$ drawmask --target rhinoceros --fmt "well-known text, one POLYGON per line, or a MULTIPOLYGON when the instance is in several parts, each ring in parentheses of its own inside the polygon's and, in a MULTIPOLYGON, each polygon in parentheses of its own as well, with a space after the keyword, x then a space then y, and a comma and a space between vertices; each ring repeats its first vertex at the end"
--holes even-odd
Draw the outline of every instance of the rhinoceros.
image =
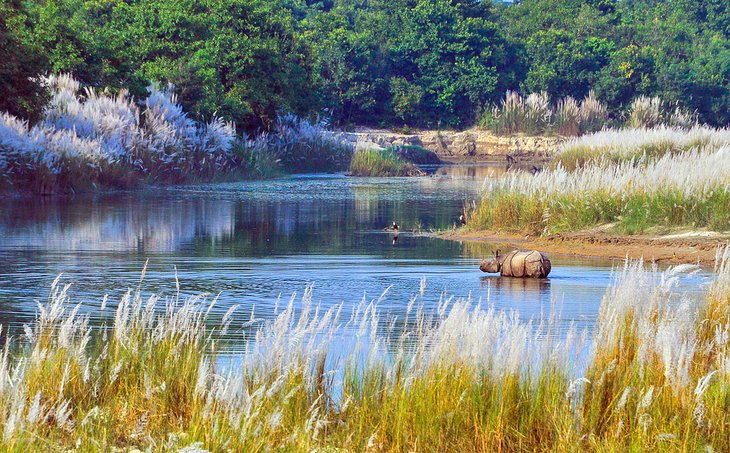
POLYGON ((551 270, 551 261, 543 254, 535 250, 529 251, 513 251, 503 255, 497 250, 494 258, 487 260, 483 260, 480 265, 480 270, 487 273, 500 273, 501 276, 518 277, 541 278, 547 277, 551 270))

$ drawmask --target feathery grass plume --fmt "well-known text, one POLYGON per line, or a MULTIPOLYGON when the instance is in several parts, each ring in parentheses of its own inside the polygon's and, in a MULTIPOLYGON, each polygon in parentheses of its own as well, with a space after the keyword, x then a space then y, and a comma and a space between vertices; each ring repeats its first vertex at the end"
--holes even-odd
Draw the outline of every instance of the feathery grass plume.
POLYGON ((594 91, 590 90, 587 96, 582 100, 580 104, 579 121, 581 134, 593 133, 607 127, 610 123, 607 106, 595 97, 594 91))
POLYGON ((482 117, 482 125, 493 130, 496 134, 514 134, 523 131, 523 126, 525 119, 525 100, 515 91, 507 91, 505 97, 502 101, 501 106, 496 106, 490 111, 489 115, 482 117))
POLYGON ((642 95, 633 100, 629 108, 629 114, 627 120, 627 125, 632 128, 651 128, 663 124, 664 114, 664 102, 658 97, 650 97, 642 95))
POLYGON ((539 93, 532 93, 524 100, 524 119, 523 128, 526 133, 532 135, 536 135, 544 132, 548 130, 551 124, 553 112, 552 111, 548 94, 544 91, 539 93))
POLYGON ((497 134, 508 134, 525 133, 534 135, 545 132, 551 123, 552 113, 547 92, 532 93, 525 98, 515 91, 508 91, 500 106, 496 106, 486 115, 481 120, 483 126, 491 129, 497 134))
POLYGON ((516 92, 508 91, 500 106, 496 106, 484 113, 480 120, 480 126, 489 129, 498 134, 510 134, 523 133, 534 135, 550 132, 568 136, 577 136, 587 132, 593 132, 604 128, 610 122, 606 105, 597 100, 592 90, 579 104, 574 98, 568 96, 558 101, 557 105, 553 107, 546 92, 532 93, 524 98, 516 92))
POLYGON ((561 340, 551 323, 535 327, 514 314, 482 309, 468 299, 444 300, 438 313, 428 316, 420 309, 409 313, 400 333, 393 322, 381 323, 375 301, 355 306, 349 319, 342 317, 342 306, 323 310, 313 304, 311 287, 306 289, 299 305, 294 296, 272 321, 258 321, 254 336, 248 337, 244 355, 234 361, 220 360, 207 317, 207 299, 197 296, 182 300, 178 294, 164 301, 155 296, 144 298, 139 290, 127 292, 118 303, 113 324, 102 327, 102 338, 89 327, 88 317, 70 302, 69 287, 55 280, 47 303, 39 306, 39 315, 24 339, 7 345, 0 361, 0 422, 5 426, 0 444, 5 450, 42 448, 104 451, 116 448, 150 448, 154 445, 171 452, 194 443, 213 452, 228 449, 247 451, 273 447, 297 452, 336 446, 359 450, 376 441, 386 450, 406 450, 423 444, 441 450, 450 446, 522 448, 541 443, 549 447, 570 436, 573 424, 563 417, 571 408, 563 398, 568 385, 569 353, 582 347, 574 330, 561 340), (524 421, 504 433, 499 429, 519 419, 524 421), (449 440, 441 435, 445 428, 459 434, 449 440), (355 344, 339 343, 344 338, 354 338, 355 344))
POLYGON ((660 273, 636 260, 619 268, 601 304, 592 346, 585 368, 575 360, 585 352, 585 336, 571 328, 560 333, 554 318, 533 321, 466 299, 443 298, 431 314, 411 301, 401 323, 382 318, 375 300, 354 305, 348 317, 339 305, 323 310, 314 303, 311 287, 306 288, 299 302, 295 296, 269 320, 253 319, 244 322, 230 309, 222 325, 245 327, 244 354, 228 359, 222 354, 205 296, 182 299, 178 292, 166 300, 129 290, 118 303, 114 321, 97 332, 89 327, 88 318, 70 299, 69 286, 55 279, 48 299, 24 337, 8 340, 0 357, 0 449, 11 451, 38 449, 100 451, 155 448, 164 451, 256 451, 268 449, 307 451, 331 449, 401 451, 425 450, 494 451, 605 451, 712 448, 725 451, 730 445, 727 434, 728 414, 727 331, 730 321, 722 307, 730 296, 730 247, 718 253, 718 263, 705 304, 697 306, 677 292, 677 281, 696 271, 695 266, 679 266, 660 273))
POLYGON ((638 264, 627 264, 604 298, 599 315, 593 354, 587 374, 589 383, 586 387, 582 410, 582 426, 592 448, 608 444, 618 449, 641 445, 643 450, 661 448, 665 441, 691 449, 702 447, 723 450, 729 445, 726 429, 728 418, 724 401, 728 394, 728 377, 721 366, 726 353, 725 342, 714 338, 712 331, 722 332, 727 326, 726 310, 717 311, 719 301, 726 301, 730 288, 730 246, 719 251, 713 284, 703 304, 698 305, 675 294, 675 284, 683 274, 695 272, 696 267, 685 265, 672 268, 661 274, 650 272, 638 264))
POLYGON ((730 131, 726 129, 716 129, 705 126, 696 126, 687 130, 675 127, 660 126, 648 129, 609 129, 569 140, 561 145, 551 164, 554 169, 559 165, 568 170, 573 170, 599 161, 620 162, 626 161, 658 158, 666 154, 675 154, 695 149, 702 149, 708 152, 730 145, 730 131))
POLYGON ((332 171, 346 170, 349 165, 354 149, 353 145, 339 138, 331 131, 327 129, 327 125, 325 121, 312 122, 288 113, 279 116, 272 133, 264 134, 249 142, 248 146, 254 151, 275 156, 285 170, 293 172, 332 171))
POLYGON ((692 112, 681 107, 677 101, 674 109, 669 116, 667 123, 668 126, 675 127, 687 130, 699 126, 699 115, 697 111, 692 112))
POLYGON ((554 128, 557 133, 564 136, 578 136, 581 132, 581 108, 576 100, 572 96, 568 96, 558 101, 555 117, 554 128))
POLYGON ((0 172, 6 189, 46 193, 69 192, 92 189, 97 186, 114 187, 134 186, 146 181, 167 183, 210 178, 233 169, 241 163, 233 153, 236 137, 233 125, 214 118, 209 124, 200 126, 189 119, 177 102, 171 85, 162 90, 152 84, 144 112, 129 98, 124 90, 114 95, 87 87, 81 90, 81 84, 70 75, 48 76, 45 82, 52 94, 43 119, 32 127, 4 113, 0 119, 0 144, 5 156, 0 165, 0 172))
POLYGON ((613 163, 603 158, 592 164, 569 172, 561 166, 536 174, 513 174, 502 180, 490 182, 480 202, 475 209, 467 213, 467 224, 476 229, 494 229, 538 233, 577 230, 591 226, 613 223, 616 230, 629 234, 642 232, 653 226, 674 227, 685 226, 724 231, 730 227, 730 145, 716 149, 695 149, 677 154, 667 154, 654 160, 647 160, 640 165, 634 160, 613 163))

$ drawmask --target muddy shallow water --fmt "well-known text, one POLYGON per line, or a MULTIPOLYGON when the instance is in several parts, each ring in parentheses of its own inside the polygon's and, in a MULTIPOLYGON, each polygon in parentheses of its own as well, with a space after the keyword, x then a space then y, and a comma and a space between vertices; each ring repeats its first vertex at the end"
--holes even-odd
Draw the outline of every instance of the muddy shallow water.
MULTIPOLYGON (((414 178, 351 178, 340 175, 306 175, 268 181, 232 183, 58 199, 0 199, 0 323, 15 329, 32 320, 39 300, 44 300, 53 279, 62 272, 61 281, 72 283, 70 294, 96 322, 111 321, 116 300, 129 286, 136 286, 144 263, 149 262, 143 290, 168 294, 175 292, 175 270, 184 293, 221 293, 210 322, 217 322, 232 304, 241 304, 240 317, 246 316, 254 305, 257 317, 270 317, 279 296, 286 301, 294 291, 300 294, 308 284, 314 285, 314 302, 326 306, 342 303, 346 307, 386 294, 379 304, 381 314, 402 315, 411 296, 419 293, 422 279, 427 279, 423 300, 425 310, 434 310, 442 296, 468 297, 499 309, 518 310, 524 318, 540 317, 558 309, 562 327, 572 323, 589 329, 594 324, 601 298, 610 281, 613 261, 552 257, 553 269, 549 279, 538 281, 501 278, 483 274, 477 269, 481 258, 492 253, 495 245, 462 243, 423 236, 424 231, 454 227, 464 203, 475 199, 485 178, 500 176, 499 168, 454 166, 441 169, 431 176, 414 178), (383 230, 394 220, 402 227, 396 244, 391 233, 383 230), (108 309, 99 310, 103 294, 110 294, 108 309)), ((685 281, 686 290, 701 292, 707 275, 700 274, 685 281)))

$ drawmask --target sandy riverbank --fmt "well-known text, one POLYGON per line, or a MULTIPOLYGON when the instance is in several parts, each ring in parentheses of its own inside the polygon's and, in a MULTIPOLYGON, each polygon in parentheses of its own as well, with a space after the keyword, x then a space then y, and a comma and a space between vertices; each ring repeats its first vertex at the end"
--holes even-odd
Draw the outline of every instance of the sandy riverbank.
POLYGON ((352 131, 337 132, 338 136, 346 141, 385 148, 395 145, 418 145, 435 152, 442 161, 451 163, 504 162, 508 154, 518 162, 543 163, 548 161, 565 138, 557 136, 529 136, 521 134, 508 136, 500 136, 481 129, 471 129, 463 131, 440 131, 430 130, 416 131, 407 134, 385 130, 360 127, 352 131))
POLYGON ((725 234, 706 232, 687 232, 676 234, 657 236, 637 236, 613 235, 597 232, 584 232, 555 234, 547 236, 531 236, 483 231, 470 231, 466 229, 459 229, 437 234, 439 238, 461 241, 488 242, 510 246, 517 249, 536 249, 546 253, 570 256, 616 259, 623 259, 627 257, 633 259, 643 258, 649 262, 658 262, 670 264, 688 263, 709 266, 714 264, 717 249, 730 243, 730 234, 725 234))

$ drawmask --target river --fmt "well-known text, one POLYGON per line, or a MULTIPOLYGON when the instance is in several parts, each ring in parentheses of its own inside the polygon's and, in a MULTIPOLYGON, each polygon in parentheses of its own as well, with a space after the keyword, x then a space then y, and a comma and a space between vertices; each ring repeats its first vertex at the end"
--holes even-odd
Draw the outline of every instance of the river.
MULTIPOLYGON (((241 304, 237 316, 246 320, 254 306, 256 317, 270 318, 279 298, 285 300, 312 284, 315 303, 326 307, 342 303, 346 309, 364 299, 381 299, 380 312, 390 316, 402 315, 411 296, 419 293, 424 278, 423 310, 434 310, 443 296, 465 297, 501 309, 518 311, 525 318, 537 318, 558 310, 561 326, 593 327, 602 297, 610 281, 615 262, 554 256, 550 278, 541 281, 503 278, 482 274, 477 267, 482 257, 493 254, 494 245, 461 243, 432 237, 428 231, 454 227, 465 202, 476 199, 485 178, 499 177, 501 170, 489 167, 447 166, 430 176, 410 178, 352 178, 341 175, 293 176, 275 180, 205 185, 62 198, 0 199, 0 322, 12 332, 33 319, 39 302, 47 298, 49 285, 60 273, 62 282, 71 283, 70 294, 96 324, 111 321, 116 300, 130 287, 136 287, 146 262, 147 270, 142 287, 146 293, 174 294, 176 272, 183 292, 220 294, 210 319, 217 323, 232 304, 241 304), (387 228, 393 220, 401 227, 396 243, 387 228), (101 310, 102 295, 109 294, 108 308, 101 310)), ((700 292, 706 280, 706 273, 691 278, 687 287, 700 292)))

